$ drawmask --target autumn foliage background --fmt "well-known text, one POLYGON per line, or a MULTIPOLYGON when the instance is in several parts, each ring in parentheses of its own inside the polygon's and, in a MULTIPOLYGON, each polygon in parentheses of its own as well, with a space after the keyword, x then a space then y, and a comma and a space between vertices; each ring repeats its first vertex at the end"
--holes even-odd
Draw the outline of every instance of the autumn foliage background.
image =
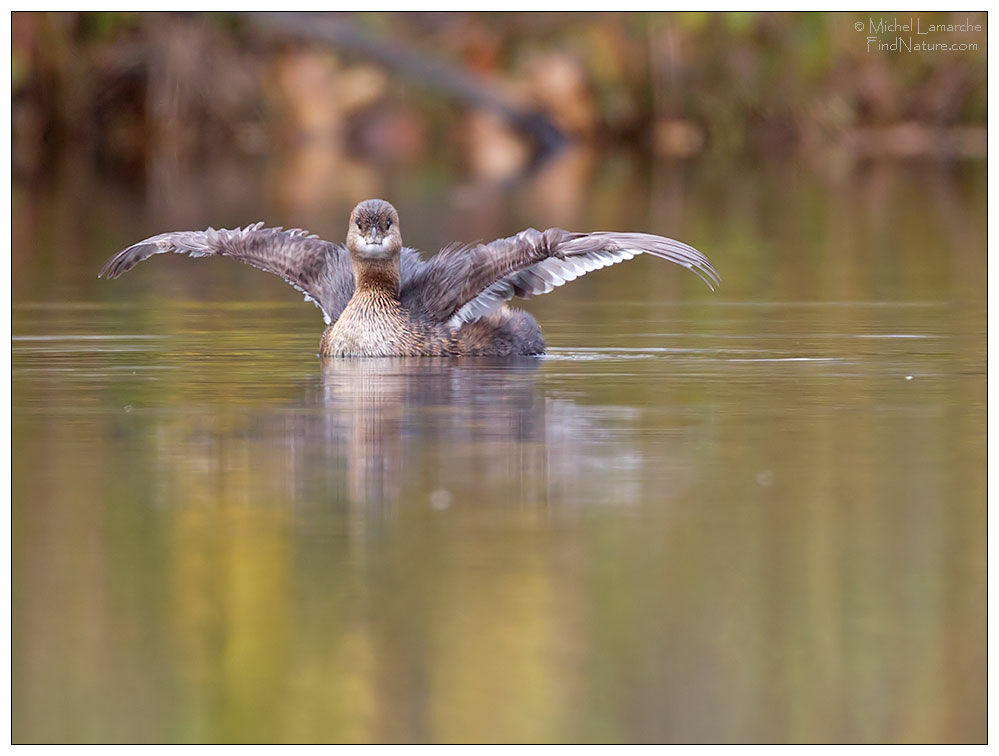
MULTIPOLYGON (((985 33, 953 37, 979 43, 979 50, 896 55, 870 52, 854 26, 860 14, 700 13, 368 13, 331 16, 347 39, 351 34, 387 51, 403 50, 469 77, 508 103, 543 115, 581 148, 639 150, 661 158, 687 158, 704 154, 765 157, 788 154, 847 161, 859 157, 984 156, 987 115, 985 33)), ((448 90, 350 47, 302 37, 279 14, 13 13, 13 149, 15 176, 43 176, 62 152, 71 151, 99 169, 137 175, 155 159, 202 160, 217 154, 255 155, 316 142, 345 156, 403 165, 435 160, 472 175, 499 178, 522 172, 532 159, 532 135, 448 90)), ((985 14, 921 14, 927 23, 972 19, 986 27, 985 14)))

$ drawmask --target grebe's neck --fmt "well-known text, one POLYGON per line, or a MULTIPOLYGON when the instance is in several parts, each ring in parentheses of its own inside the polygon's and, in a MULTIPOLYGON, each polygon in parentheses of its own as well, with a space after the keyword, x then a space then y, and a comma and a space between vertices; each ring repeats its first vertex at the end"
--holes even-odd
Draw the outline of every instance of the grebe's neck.
POLYGON ((352 256, 352 263, 355 275, 356 285, 355 289, 356 293, 365 293, 378 294, 396 299, 399 295, 401 282, 400 259, 398 254, 386 259, 365 259, 352 256))

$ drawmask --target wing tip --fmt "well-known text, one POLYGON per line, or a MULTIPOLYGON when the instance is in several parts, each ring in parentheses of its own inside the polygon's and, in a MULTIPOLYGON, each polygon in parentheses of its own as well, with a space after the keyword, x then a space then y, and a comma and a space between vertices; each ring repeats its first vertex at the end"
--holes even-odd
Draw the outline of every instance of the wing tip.
POLYGON ((705 260, 697 266, 694 266, 696 270, 703 274, 702 278, 708 286, 711 291, 715 291, 721 284, 721 277, 705 257, 705 260))
POLYGON ((109 280, 114 279, 120 276, 122 271, 120 269, 119 258, 124 252, 119 252, 104 264, 97 276, 98 279, 103 278, 109 280))
POLYGON ((667 237, 656 237, 660 242, 665 240, 665 250, 656 248, 644 250, 654 255, 673 262, 680 262, 685 267, 693 272, 704 281, 712 292, 721 284, 721 278, 709 260, 704 254, 694 247, 678 240, 667 237), (672 255, 680 255, 679 259, 672 255))
POLYGON ((116 279, 133 268, 140 262, 158 252, 157 245, 148 241, 143 241, 132 245, 114 255, 107 261, 98 274, 98 278, 104 278, 109 280, 116 279))

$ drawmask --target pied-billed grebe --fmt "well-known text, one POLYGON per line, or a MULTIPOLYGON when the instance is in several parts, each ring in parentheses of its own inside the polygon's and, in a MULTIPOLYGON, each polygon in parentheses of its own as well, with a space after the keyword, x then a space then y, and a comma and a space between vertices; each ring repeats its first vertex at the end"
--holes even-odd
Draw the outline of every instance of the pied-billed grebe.
POLYGON ((398 214, 392 205, 378 198, 360 202, 351 213, 345 246, 328 242, 299 229, 263 228, 262 222, 240 229, 165 233, 139 242, 113 256, 98 275, 114 279, 154 254, 170 252, 198 256, 215 255, 229 257, 278 275, 319 306, 328 325, 320 341, 320 356, 535 355, 546 349, 538 324, 529 313, 506 306, 508 299, 545 293, 586 273, 646 253, 677 263, 698 274, 711 288, 720 280, 707 258, 691 247, 675 240, 649 234, 604 232, 575 233, 556 228, 540 232, 532 228, 486 244, 450 244, 429 260, 422 260, 417 251, 402 246, 398 214))

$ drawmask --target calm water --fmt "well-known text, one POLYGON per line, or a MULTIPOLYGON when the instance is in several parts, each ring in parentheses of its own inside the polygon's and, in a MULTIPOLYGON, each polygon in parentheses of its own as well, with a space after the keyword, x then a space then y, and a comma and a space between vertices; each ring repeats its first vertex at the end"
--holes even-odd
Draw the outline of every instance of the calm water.
POLYGON ((540 360, 319 360, 315 355, 322 324, 318 311, 276 278, 223 260, 153 259, 116 282, 93 278, 107 255, 152 232, 266 220, 340 238, 353 199, 318 181, 310 192, 272 166, 211 171, 213 185, 167 174, 144 188, 107 184, 69 170, 49 186, 14 188, 13 285, 13 737, 15 741, 984 741, 986 737, 986 166, 968 163, 948 171, 875 165, 836 177, 789 167, 762 169, 701 165, 650 170, 613 160, 560 168, 512 190, 454 185, 431 173, 374 181, 370 190, 398 203, 406 242, 430 250, 453 238, 495 238, 529 225, 648 230, 675 235, 705 250, 725 280, 715 295, 680 268, 643 258, 592 275, 526 305, 541 320, 552 351, 540 360))

